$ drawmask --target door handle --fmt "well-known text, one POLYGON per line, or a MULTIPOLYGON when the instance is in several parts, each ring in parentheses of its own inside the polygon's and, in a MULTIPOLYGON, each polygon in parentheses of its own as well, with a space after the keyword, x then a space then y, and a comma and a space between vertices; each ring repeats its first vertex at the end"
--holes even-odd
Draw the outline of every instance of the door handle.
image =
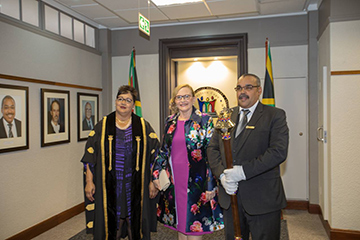
POLYGON ((323 141, 325 140, 323 136, 324 130, 323 132, 323 127, 318 127, 317 130, 317 140, 323 142, 325 142, 323 141), (320 135, 321 132, 321 137, 320 135))

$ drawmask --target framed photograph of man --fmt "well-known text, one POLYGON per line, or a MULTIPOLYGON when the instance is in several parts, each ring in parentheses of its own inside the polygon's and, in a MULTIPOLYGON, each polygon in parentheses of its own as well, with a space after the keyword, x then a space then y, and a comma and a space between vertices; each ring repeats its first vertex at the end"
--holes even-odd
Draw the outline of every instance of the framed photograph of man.
POLYGON ((88 136, 90 132, 98 121, 99 119, 99 96, 96 94, 83 93, 79 93, 77 94, 78 118, 78 141, 82 141, 87 140, 88 136))
POLYGON ((42 147, 65 143, 70 142, 70 106, 69 91, 56 90, 52 89, 41 89, 41 130, 42 134, 41 139, 41 145, 42 147))
POLYGON ((29 128, 28 103, 29 99, 28 94, 28 87, 8 85, 0 84, 0 101, 1 105, 0 120, 0 153, 21 150, 29 148, 29 128))

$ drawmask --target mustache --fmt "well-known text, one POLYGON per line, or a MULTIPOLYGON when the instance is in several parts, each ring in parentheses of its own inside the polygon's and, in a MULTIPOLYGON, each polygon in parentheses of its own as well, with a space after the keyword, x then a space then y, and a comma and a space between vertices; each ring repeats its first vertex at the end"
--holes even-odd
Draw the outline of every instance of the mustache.
POLYGON ((249 99, 249 96, 244 93, 242 93, 241 95, 240 93, 239 99, 240 99, 244 97, 248 99, 249 99))

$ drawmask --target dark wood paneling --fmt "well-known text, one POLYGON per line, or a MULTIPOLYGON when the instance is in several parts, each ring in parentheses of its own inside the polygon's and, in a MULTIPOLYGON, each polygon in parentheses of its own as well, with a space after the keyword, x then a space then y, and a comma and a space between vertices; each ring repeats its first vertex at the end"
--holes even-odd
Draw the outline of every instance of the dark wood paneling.
POLYGON ((84 211, 85 207, 84 208, 84 203, 80 203, 80 204, 73 207, 44 221, 17 234, 7 239, 8 240, 29 240, 41 234, 58 225, 79 214, 84 211))

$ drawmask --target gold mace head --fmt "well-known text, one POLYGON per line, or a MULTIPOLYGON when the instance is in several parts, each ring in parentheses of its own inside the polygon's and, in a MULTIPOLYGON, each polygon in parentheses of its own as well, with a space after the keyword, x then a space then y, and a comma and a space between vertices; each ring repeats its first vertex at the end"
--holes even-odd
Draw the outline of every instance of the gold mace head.
POLYGON ((233 111, 233 109, 225 108, 223 108, 219 115, 218 120, 215 126, 216 129, 221 132, 223 139, 229 139, 230 137, 230 133, 231 129, 235 126, 234 122, 231 119, 231 115, 233 111))

